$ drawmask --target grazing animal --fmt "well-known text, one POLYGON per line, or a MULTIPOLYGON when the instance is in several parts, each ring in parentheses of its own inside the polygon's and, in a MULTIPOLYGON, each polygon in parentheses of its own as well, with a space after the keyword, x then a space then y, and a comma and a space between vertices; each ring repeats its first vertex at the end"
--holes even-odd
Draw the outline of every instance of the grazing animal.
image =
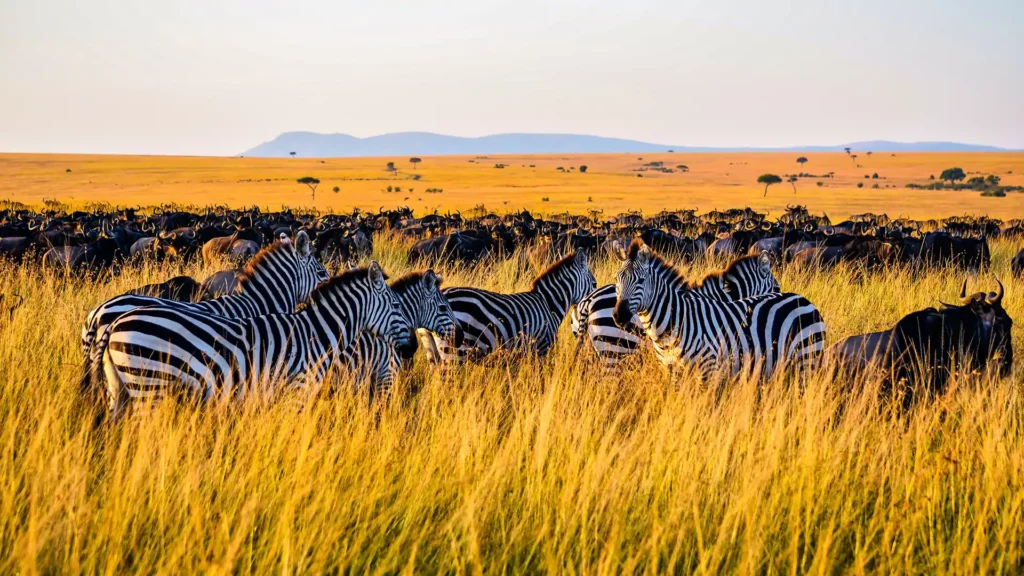
MULTIPOLYGON (((578 338, 586 337, 602 363, 608 367, 614 367, 638 350, 645 335, 640 319, 635 316, 626 327, 619 327, 612 318, 617 298, 614 283, 599 288, 584 298, 573 311, 571 319, 573 333, 578 338)), ((723 301, 733 301, 766 294, 778 293, 781 287, 773 274, 768 254, 740 257, 723 270, 710 273, 694 284, 688 284, 688 289, 708 298, 723 301)))
POLYGON ((670 370, 682 362, 694 363, 705 375, 725 365, 736 375, 747 361, 752 368, 760 364, 762 374, 769 375, 781 366, 793 361, 801 367, 814 359, 822 349, 825 335, 825 325, 816 307, 800 295, 788 293, 767 294, 729 302, 711 299, 690 288, 678 270, 668 265, 639 240, 635 240, 625 255, 616 282, 617 299, 612 319, 621 327, 630 325, 638 315, 660 361, 670 370))
MULTIPOLYGON (((443 279, 432 270, 407 274, 394 282, 390 286, 397 297, 400 307, 412 330, 425 330, 438 335, 446 341, 454 341, 456 346, 462 345, 463 336, 452 310, 440 287, 443 279)), ((353 346, 345 349, 341 366, 354 375, 357 382, 368 381, 373 392, 387 394, 404 363, 412 358, 416 347, 416 340, 410 333, 407 347, 400 349, 390 342, 371 332, 360 333, 353 346)))
POLYGON ((313 292, 310 304, 299 312, 276 313, 253 318, 231 319, 191 309, 160 307, 140 308, 122 315, 110 326, 108 343, 104 351, 103 366, 111 420, 117 420, 132 401, 159 400, 172 391, 190 392, 203 401, 238 399, 253 395, 270 396, 283 387, 316 385, 321 382, 345 349, 353 344, 358 334, 367 330, 401 346, 406 346, 411 331, 395 294, 388 286, 378 264, 374 262, 367 268, 347 272, 325 283, 313 292))
POLYGON ((596 282, 589 268, 586 252, 579 251, 562 258, 535 279, 530 292, 503 294, 472 288, 450 288, 443 291, 454 312, 459 325, 465 337, 463 344, 452 349, 447 341, 432 333, 419 332, 421 342, 434 362, 480 357, 498 350, 528 349, 544 356, 554 343, 559 327, 570 309, 595 288, 596 282))
POLYGON ((219 271, 213 274, 202 283, 203 295, 204 299, 218 298, 218 297, 237 293, 243 276, 243 269, 229 269, 219 271))
POLYGON ((1014 275, 1018 277, 1024 276, 1024 250, 1019 251, 1011 261, 1011 270, 1014 275))
POLYGON ((107 329, 121 314, 140 307, 163 306, 192 310, 204 314, 213 314, 229 318, 247 318, 269 314, 292 312, 299 303, 307 300, 317 285, 330 277, 325 268, 312 254, 308 237, 301 231, 294 241, 279 241, 262 251, 247 265, 238 293, 196 303, 186 303, 128 294, 115 297, 94 308, 87 317, 82 330, 82 345, 85 358, 85 369, 82 382, 83 391, 87 390, 92 382, 98 381, 100 363, 106 342, 105 337, 107 329))
POLYGON ((189 276, 176 276, 162 283, 151 284, 130 290, 125 294, 142 296, 182 302, 193 302, 198 300, 203 291, 202 286, 189 276))
POLYGON ((965 280, 960 293, 960 304, 925 309, 906 315, 892 329, 848 337, 834 346, 832 350, 842 368, 857 373, 876 368, 888 375, 882 392, 892 392, 895 385, 906 384, 903 397, 905 407, 913 403, 916 387, 928 392, 943 393, 954 367, 975 371, 983 371, 991 360, 996 362, 1001 376, 1008 376, 1012 370, 1013 354, 1011 334, 1013 321, 1002 307, 1004 287, 997 279, 998 292, 967 294, 965 280))

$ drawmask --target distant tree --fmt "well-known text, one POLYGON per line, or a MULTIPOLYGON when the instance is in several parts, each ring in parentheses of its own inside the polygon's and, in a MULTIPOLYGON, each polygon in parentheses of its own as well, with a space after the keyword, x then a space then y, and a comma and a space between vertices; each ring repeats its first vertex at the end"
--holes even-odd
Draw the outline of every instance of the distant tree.
POLYGON ((386 170, 390 172, 394 172, 398 171, 396 169, 393 161, 389 161, 386 165, 386 170))
POLYGON ((421 158, 415 157, 410 157, 409 162, 414 165, 414 170, 416 169, 416 165, 422 161, 421 158))
POLYGON ((338 186, 334 186, 333 188, 333 192, 335 193, 339 193, 340 192, 340 188, 338 186))
POLYGON ((297 179, 297 183, 307 185, 311 189, 312 193, 312 198, 315 203, 315 191, 320 182, 320 180, 316 178, 307 176, 297 179))
POLYGON ((293 157, 297 156, 295 151, 291 151, 291 152, 288 153, 293 157))
POLYGON ((996 186, 1000 184, 1001 178, 996 175, 988 175, 986 178, 987 185, 992 186, 996 186))
POLYGON ((392 186, 388 186, 387 188, 387 192, 389 193, 393 191, 393 187, 392 186))
POLYGON ((851 154, 850 157, 852 162, 856 165, 856 161, 857 155, 855 154, 851 154))
POLYGON ((955 168, 946 169, 940 174, 939 179, 945 181, 949 181, 951 186, 955 184, 955 182, 964 180, 966 176, 965 172, 960 167, 953 167, 955 168))
POLYGON ((66 168, 66 173, 71 173, 72 171, 69 167, 67 170, 66 168))
POLYGON ((757 182, 761 184, 765 184, 765 189, 764 196, 766 197, 768 189, 771 185, 777 184, 782 182, 782 179, 778 176, 774 174, 763 174, 757 178, 757 182))
POLYGON ((689 170, 688 166, 680 164, 676 166, 677 169, 682 172, 688 172, 689 170))
POLYGON ((845 147, 844 150, 848 155, 851 153, 851 148, 849 147, 845 147))
POLYGON ((869 158, 872 154, 872 151, 868 151, 867 150, 866 154, 869 158))
POLYGON ((808 158, 801 156, 796 159, 796 162, 801 165, 802 168, 804 164, 808 162, 808 158))
POLYGON ((584 173, 586 173, 588 168, 586 165, 581 165, 579 168, 579 172, 584 173))
POLYGON ((787 180, 787 182, 791 183, 795 195, 796 191, 795 183, 798 179, 798 178, 794 176, 790 176, 787 180))
POLYGON ((673 149, 669 149, 668 152, 669 153, 674 153, 674 150, 673 149))

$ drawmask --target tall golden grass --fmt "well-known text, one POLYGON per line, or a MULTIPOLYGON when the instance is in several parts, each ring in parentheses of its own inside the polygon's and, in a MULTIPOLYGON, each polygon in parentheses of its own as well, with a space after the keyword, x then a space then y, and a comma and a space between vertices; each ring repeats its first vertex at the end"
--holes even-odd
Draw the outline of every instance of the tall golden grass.
MULTIPOLYGON (((802 391, 785 377, 762 383, 730 380, 721 390, 693 376, 667 383, 654 359, 644 358, 613 378, 604 377, 587 349, 579 358, 566 325, 555 350, 545 359, 517 356, 435 372, 421 355, 388 404, 370 404, 368 394, 341 383, 337 394, 207 407, 168 402, 149 413, 94 429, 91 414, 77 396, 80 355, 77 332, 86 311, 111 295, 183 271, 201 277, 211 271, 170 265, 129 269, 104 284, 5 265, 0 270, 0 293, 22 295, 26 302, 0 324, 0 573, 436 573, 638 573, 1019 573, 1024 567, 1024 452, 1020 369, 1003 382, 984 377, 956 378, 948 392, 905 413, 877 400, 877 381, 834 381, 827 369, 810 376, 802 391)), ((890 325, 906 312, 954 298, 964 274, 953 270, 863 272, 854 266, 828 271, 778 270, 783 289, 804 294, 822 310, 832 343, 843 336, 890 325)), ((471 285, 506 291, 526 289, 537 270, 526 257, 472 267, 440 267, 448 285, 471 285)), ((990 290, 993 274, 1005 281, 1009 314, 1021 318, 1023 283, 1008 274, 1013 243, 996 242, 993 271, 970 279, 970 286, 990 290)), ((375 255, 392 276, 408 270, 402 244, 382 238, 375 255)), ((593 263, 599 283, 612 281, 616 265, 602 258, 593 263)), ((689 272, 696 277, 711 264, 699 263, 689 272)))

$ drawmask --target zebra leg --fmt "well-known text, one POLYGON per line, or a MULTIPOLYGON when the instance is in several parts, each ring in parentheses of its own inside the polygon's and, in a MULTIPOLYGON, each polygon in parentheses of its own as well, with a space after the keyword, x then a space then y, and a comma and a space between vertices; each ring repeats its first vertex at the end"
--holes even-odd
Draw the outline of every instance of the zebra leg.
POLYGON ((102 363, 106 381, 106 389, 108 397, 108 413, 111 423, 115 423, 120 419, 128 405, 130 398, 127 388, 111 358, 109 350, 105 350, 103 354, 102 363))

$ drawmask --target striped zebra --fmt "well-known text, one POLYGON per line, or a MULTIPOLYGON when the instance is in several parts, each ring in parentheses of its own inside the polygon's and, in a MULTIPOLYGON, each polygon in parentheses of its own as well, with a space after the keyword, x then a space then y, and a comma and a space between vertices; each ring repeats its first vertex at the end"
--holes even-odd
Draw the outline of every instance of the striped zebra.
MULTIPOLYGON (((612 316, 616 301, 615 284, 609 284, 599 288, 583 299, 572 311, 571 320, 572 331, 582 346, 585 337, 597 355, 601 363, 610 368, 615 366, 638 350, 646 335, 638 317, 621 329, 614 321, 612 316)), ((733 301, 761 295, 780 292, 780 286, 771 269, 771 262, 767 254, 740 257, 722 270, 709 273, 702 279, 689 285, 689 289, 708 298, 724 301, 733 301)))
POLYGON ((679 271, 667 264, 637 239, 621 257, 623 264, 616 281, 617 302, 613 314, 615 323, 626 325, 638 316, 661 362, 669 369, 682 362, 693 363, 706 374, 726 365, 734 375, 739 373, 747 361, 752 366, 760 365, 764 375, 769 375, 779 366, 792 362, 802 367, 817 357, 824 345, 825 325, 816 307, 798 294, 778 293, 725 302, 709 298, 689 288, 679 271))
POLYGON ((329 279, 328 272, 312 253, 310 242, 306 232, 300 231, 293 242, 285 238, 260 251, 248 264, 242 272, 238 292, 210 300, 194 303, 186 303, 144 296, 125 294, 111 298, 94 309, 87 316, 81 335, 85 362, 81 390, 86 391, 101 380, 100 368, 108 327, 125 312, 142 307, 161 306, 232 318, 247 318, 276 313, 292 312, 298 304, 307 300, 317 285, 329 279))
MULTIPOLYGON (((443 340, 455 342, 456 346, 461 345, 463 336, 450 306, 440 288, 443 279, 432 270, 407 274, 392 283, 391 288, 397 296, 401 308, 412 330, 426 330, 439 335, 443 340)), ((411 358, 415 350, 416 338, 409 338, 411 346, 401 349, 378 335, 368 331, 360 334, 353 345, 344 350, 342 366, 352 374, 357 382, 369 382, 372 392, 386 394, 390 389, 399 371, 411 358)))
POLYGON ((446 340, 431 332, 424 330, 417 331, 420 341, 434 362, 443 362, 479 357, 501 349, 529 349, 544 356, 553 345, 559 328, 570 308, 595 288, 596 282, 588 267, 588 260, 585 251, 578 251, 556 262, 534 280, 532 288, 529 292, 502 294, 471 288, 450 288, 443 291, 454 312, 465 339, 461 346, 452 347, 446 340))
POLYGON ((253 395, 270 396, 282 387, 320 384, 345 349, 353 344, 359 333, 366 331, 376 334, 400 347, 408 345, 410 329, 397 297, 385 281, 384 274, 375 261, 369 267, 347 272, 324 283, 312 293, 310 303, 297 312, 279 313, 252 318, 233 319, 194 310, 158 306, 137 309, 123 314, 111 324, 103 361, 103 366, 111 420, 116 420, 131 403, 141 400, 160 400, 172 391, 190 393, 205 402, 242 398, 253 395))

